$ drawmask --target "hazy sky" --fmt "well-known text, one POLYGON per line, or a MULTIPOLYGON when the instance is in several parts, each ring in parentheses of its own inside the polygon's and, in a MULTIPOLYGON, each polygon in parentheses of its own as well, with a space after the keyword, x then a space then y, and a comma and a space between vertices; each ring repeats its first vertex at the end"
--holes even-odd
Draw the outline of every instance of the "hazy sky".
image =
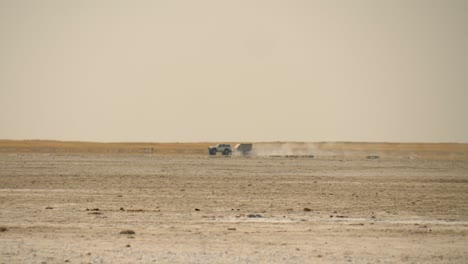
POLYGON ((282 1, 160 0, 143 1, 57 0, 0 0, 0 139, 45 139, 95 141, 319 141, 468 142, 468 1, 393 0, 339 1, 286 0, 282 1))

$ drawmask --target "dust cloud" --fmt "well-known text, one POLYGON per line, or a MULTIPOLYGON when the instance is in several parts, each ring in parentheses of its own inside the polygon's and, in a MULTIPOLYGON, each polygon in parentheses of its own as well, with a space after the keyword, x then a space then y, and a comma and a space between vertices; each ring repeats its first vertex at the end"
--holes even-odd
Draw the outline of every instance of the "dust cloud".
POLYGON ((313 143, 256 143, 252 151, 252 154, 258 156, 276 156, 299 155, 311 155, 315 156, 320 154, 321 155, 326 154, 319 150, 317 144, 313 143))
POLYGON ((351 149, 346 145, 348 144, 327 142, 316 143, 296 142, 276 142, 272 143, 255 143, 251 155, 260 156, 297 156, 330 157, 339 157, 374 156, 378 157, 384 153, 375 150, 355 149, 351 149))

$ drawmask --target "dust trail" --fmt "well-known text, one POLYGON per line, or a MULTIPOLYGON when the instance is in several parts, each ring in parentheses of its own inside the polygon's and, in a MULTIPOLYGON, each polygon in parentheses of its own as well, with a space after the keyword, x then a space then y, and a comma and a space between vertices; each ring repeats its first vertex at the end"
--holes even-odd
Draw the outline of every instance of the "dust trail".
POLYGON ((258 156, 276 156, 276 155, 280 156, 293 155, 314 155, 312 156, 321 155, 326 155, 327 153, 319 149, 316 143, 256 143, 253 149, 252 154, 258 156))
POLYGON ((262 156, 302 156, 326 157, 337 158, 362 158, 370 160, 378 160, 382 158, 413 159, 433 159, 468 160, 468 151, 467 144, 448 144, 402 143, 377 143, 355 142, 318 142, 314 143, 300 142, 264 142, 262 143, 254 143, 251 155, 262 156))
POLYGON ((258 156, 303 156, 326 157, 360 157, 373 156, 377 157, 381 156, 381 153, 376 151, 369 151, 358 148, 359 149, 353 149, 342 143, 333 143, 325 142, 317 143, 295 142, 275 142, 273 143, 255 143, 251 154, 258 156))

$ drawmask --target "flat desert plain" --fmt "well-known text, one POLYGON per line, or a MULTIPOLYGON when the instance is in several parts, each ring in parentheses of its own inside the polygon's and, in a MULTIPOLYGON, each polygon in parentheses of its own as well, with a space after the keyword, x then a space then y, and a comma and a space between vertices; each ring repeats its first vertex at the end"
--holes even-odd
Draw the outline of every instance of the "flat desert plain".
POLYGON ((329 155, 299 156, 253 156, 211 157, 207 155, 205 145, 201 144, 188 151, 154 149, 143 153, 126 151, 80 151, 68 146, 66 152, 51 148, 42 151, 22 146, 0 148, 0 263, 364 263, 468 263, 468 165, 465 145, 452 153, 424 147, 424 155, 411 155, 411 149, 393 149, 390 156, 381 151, 378 158, 367 158, 361 148, 352 155, 329 155), (438 152, 431 157, 430 151, 438 152))

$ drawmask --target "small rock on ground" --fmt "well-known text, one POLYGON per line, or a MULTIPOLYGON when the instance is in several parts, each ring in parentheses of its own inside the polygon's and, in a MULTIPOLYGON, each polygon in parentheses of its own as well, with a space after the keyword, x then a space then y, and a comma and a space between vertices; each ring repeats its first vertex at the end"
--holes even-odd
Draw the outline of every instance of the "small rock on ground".
POLYGON ((123 230, 119 233, 122 234, 126 234, 130 235, 135 234, 135 231, 131 230, 123 230))

